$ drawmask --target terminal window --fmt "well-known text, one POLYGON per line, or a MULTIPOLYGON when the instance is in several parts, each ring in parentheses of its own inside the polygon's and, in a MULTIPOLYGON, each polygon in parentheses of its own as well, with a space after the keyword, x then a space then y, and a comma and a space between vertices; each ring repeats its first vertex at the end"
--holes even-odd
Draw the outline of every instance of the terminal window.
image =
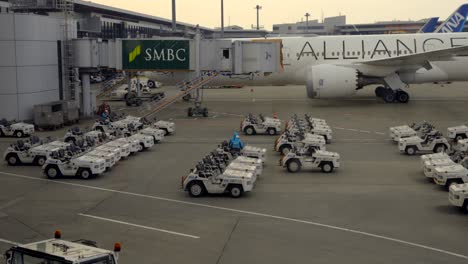
POLYGON ((225 59, 229 59, 230 57, 230 53, 229 49, 223 49, 223 58, 225 59))

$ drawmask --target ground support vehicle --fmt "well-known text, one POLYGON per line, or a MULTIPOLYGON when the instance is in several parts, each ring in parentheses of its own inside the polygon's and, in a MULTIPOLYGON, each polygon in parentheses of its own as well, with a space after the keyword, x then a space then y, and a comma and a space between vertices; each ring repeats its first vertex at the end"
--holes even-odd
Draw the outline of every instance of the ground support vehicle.
POLYGON ((258 171, 256 166, 252 165, 249 165, 241 163, 236 162, 232 162, 227 166, 226 170, 231 170, 244 171, 253 173, 256 177, 259 177, 261 175, 261 171, 258 171))
POLYGON ((130 154, 131 154, 142 151, 143 148, 142 147, 140 144, 140 140, 138 139, 122 138, 120 138, 113 141, 114 142, 120 144, 128 144, 129 146, 130 154))
MULTIPOLYGON (((124 150, 120 147, 119 147, 122 144, 117 144, 118 146, 116 146, 106 144, 96 147, 96 150, 103 151, 114 154, 116 162, 120 161, 123 158, 127 157, 128 155, 126 157, 126 153, 123 153, 124 150)), ((108 142, 111 143, 113 142, 108 142)), ((129 154, 129 149, 128 152, 129 154)))
POLYGON ((425 161, 423 168, 424 175, 429 179, 433 180, 435 172, 435 168, 437 167, 441 167, 453 165, 457 164, 448 157, 441 159, 436 159, 425 161))
POLYGON ((462 126, 453 127, 449 127, 448 130, 448 134, 447 134, 449 139, 457 142, 461 140, 466 139, 468 138, 468 126, 464 125, 460 125, 462 126))
POLYGON ((80 240, 73 242, 62 240, 60 231, 55 231, 55 238, 37 242, 21 245, 16 245, 10 248, 4 255, 7 264, 63 264, 117 264, 120 250, 121 252, 121 247, 120 243, 115 243, 113 251, 98 248, 95 242, 87 240, 80 240))
POLYGON ((443 159, 447 158, 450 159, 450 157, 447 153, 443 152, 441 153, 437 153, 422 155, 421 158, 421 165, 424 169, 425 163, 427 161, 429 161, 437 159, 443 159))
POLYGON ((241 150, 240 155, 243 156, 262 160, 263 163, 265 163, 267 159, 266 152, 267 151, 265 148, 261 148, 247 145, 241 150))
POLYGON ((320 168, 324 173, 331 173, 336 169, 340 167, 340 156, 338 153, 323 151, 318 150, 308 155, 301 153, 291 152, 282 158, 281 163, 283 167, 287 168, 288 172, 295 173, 300 171, 303 169, 311 170, 310 169, 320 168))
POLYGON ((408 155, 414 155, 418 153, 428 152, 439 153, 443 152, 450 151, 451 147, 447 139, 443 137, 440 133, 436 131, 432 131, 431 133, 422 138, 416 136, 407 138, 400 139, 398 145, 400 153, 405 153, 408 155))
POLYGON ((188 176, 182 178, 182 189, 188 192, 191 197, 200 197, 206 194, 218 194, 229 193, 234 198, 240 198, 244 193, 252 191, 255 183, 255 175, 251 172, 228 170, 221 174, 213 174, 213 172, 204 168, 199 164, 195 170, 192 170, 188 176))
POLYGON ((154 146, 154 140, 153 136, 151 136, 140 134, 135 134, 131 136, 127 138, 127 139, 132 141, 137 140, 139 144, 139 148, 138 151, 140 152, 150 148, 154 146))
POLYGON ((414 123, 408 126, 409 125, 407 125, 392 127, 389 129, 389 133, 390 137, 393 141, 394 142, 398 143, 401 138, 405 138, 414 137, 416 136, 423 137, 427 134, 428 134, 436 128, 431 124, 425 121, 422 122, 418 123, 414 123))
POLYGON ((231 164, 236 163, 244 164, 248 165, 255 166, 257 171, 259 175, 261 175, 263 171, 263 164, 262 160, 254 158, 251 158, 243 156, 238 156, 238 157, 234 159, 231 163, 231 164))
POLYGON ((468 213, 468 184, 455 184, 450 186, 449 191, 449 202, 454 206, 462 208, 464 211, 468 213))
POLYGON ((117 128, 113 127, 112 122, 106 121, 101 121, 97 120, 93 125, 91 129, 95 131, 98 131, 106 134, 109 136, 115 136, 116 134, 116 129, 117 128))
POLYGON ((174 134, 176 130, 176 126, 174 122, 164 121, 160 120, 155 122, 152 124, 152 127, 160 129, 165 131, 165 136, 174 134))
POLYGON ((64 141, 68 143, 73 143, 77 141, 78 139, 82 139, 84 134, 79 127, 74 127, 70 129, 69 129, 65 135, 64 137, 64 141))
POLYGON ((164 139, 165 131, 160 129, 148 127, 139 131, 139 133, 144 135, 151 136, 153 137, 154 143, 155 144, 160 142, 164 139))
POLYGON ((326 150, 326 144, 325 140, 323 136, 307 133, 302 137, 301 135, 302 140, 298 140, 298 138, 294 136, 289 136, 284 132, 283 135, 279 137, 275 143, 275 151, 279 152, 283 155, 285 155, 295 148, 300 148, 306 146, 314 146, 318 149, 322 150, 326 150))
POLYGON ((17 123, 9 122, 4 119, 3 119, 1 120, 0 121, 0 137, 14 137, 21 138, 30 136, 35 132, 34 125, 20 122, 21 123, 17 123))
POLYGON ((106 163, 104 159, 97 157, 89 156, 85 154, 80 156, 70 156, 66 154, 62 149, 51 154, 43 166, 43 172, 47 177, 51 179, 55 179, 62 176, 71 177, 79 177, 83 179, 90 179, 91 177, 99 175, 105 172, 106 167, 106 163))
POLYGON ((468 183, 468 169, 466 168, 468 165, 467 159, 461 163, 463 164, 458 164, 446 166, 436 167, 434 175, 434 182, 439 185, 444 186, 448 188, 454 184, 459 184, 468 183))
POLYGON ((141 106, 145 101, 152 102, 156 102, 156 103, 164 99, 166 96, 164 92, 153 93, 149 92, 144 95, 146 96, 138 96, 136 92, 130 92, 124 95, 125 101, 127 106, 141 106))
POLYGON ((61 144, 47 143, 41 145, 37 145, 31 148, 29 144, 25 144, 21 139, 15 144, 13 144, 5 150, 3 158, 10 166, 15 166, 23 164, 31 164, 39 166, 43 166, 45 163, 48 157, 52 152, 67 148, 70 144, 65 143, 61 144))
POLYGON ((251 114, 249 114, 241 123, 241 128, 240 126, 241 131, 247 135, 251 135, 266 134, 272 136, 277 135, 275 134, 281 133, 281 121, 277 119, 269 118, 264 118, 262 117, 258 119, 251 114))
POLYGON ((390 128, 390 137, 393 142, 398 142, 401 138, 405 138, 414 137, 418 136, 418 135, 417 131, 408 126, 404 127, 401 127, 397 130, 393 130, 393 132, 390 128))
POLYGON ((453 144, 452 147, 454 151, 465 152, 465 153, 468 152, 468 139, 457 140, 456 144, 453 144))
POLYGON ((111 152, 103 150, 95 149, 85 154, 89 156, 101 158, 105 160, 106 168, 106 170, 108 170, 112 168, 120 158, 120 155, 114 152, 111 152))

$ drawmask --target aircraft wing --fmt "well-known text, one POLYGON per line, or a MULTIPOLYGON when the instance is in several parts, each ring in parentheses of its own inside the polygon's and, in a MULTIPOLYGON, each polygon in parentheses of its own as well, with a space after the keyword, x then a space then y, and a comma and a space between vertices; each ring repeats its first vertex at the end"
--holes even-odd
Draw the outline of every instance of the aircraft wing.
POLYGON ((440 61, 448 61, 452 60, 457 56, 468 56, 468 46, 462 46, 453 48, 437 50, 414 54, 395 57, 391 58, 372 60, 355 63, 358 64, 371 66, 394 67, 398 68, 402 67, 415 66, 425 67, 429 62, 440 61))

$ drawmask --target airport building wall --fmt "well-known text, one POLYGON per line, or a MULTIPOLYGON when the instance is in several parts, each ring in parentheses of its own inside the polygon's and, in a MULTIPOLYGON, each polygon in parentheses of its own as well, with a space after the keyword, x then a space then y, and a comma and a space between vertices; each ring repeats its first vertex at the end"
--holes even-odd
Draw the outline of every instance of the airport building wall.
POLYGON ((33 106, 39 104, 56 100, 60 98, 59 75, 59 42, 61 38, 61 20, 50 17, 26 14, 0 13, 0 114, 0 118, 23 120, 30 120, 33 116, 33 106))

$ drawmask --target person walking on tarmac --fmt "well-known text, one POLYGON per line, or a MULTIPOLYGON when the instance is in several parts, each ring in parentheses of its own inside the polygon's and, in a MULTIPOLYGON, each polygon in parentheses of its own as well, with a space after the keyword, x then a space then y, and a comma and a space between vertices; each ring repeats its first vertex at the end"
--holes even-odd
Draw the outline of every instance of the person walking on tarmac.
POLYGON ((240 153, 240 151, 244 148, 244 144, 240 138, 239 134, 236 132, 234 132, 234 134, 232 138, 230 139, 229 143, 229 147, 231 154, 235 157, 237 157, 240 153))

